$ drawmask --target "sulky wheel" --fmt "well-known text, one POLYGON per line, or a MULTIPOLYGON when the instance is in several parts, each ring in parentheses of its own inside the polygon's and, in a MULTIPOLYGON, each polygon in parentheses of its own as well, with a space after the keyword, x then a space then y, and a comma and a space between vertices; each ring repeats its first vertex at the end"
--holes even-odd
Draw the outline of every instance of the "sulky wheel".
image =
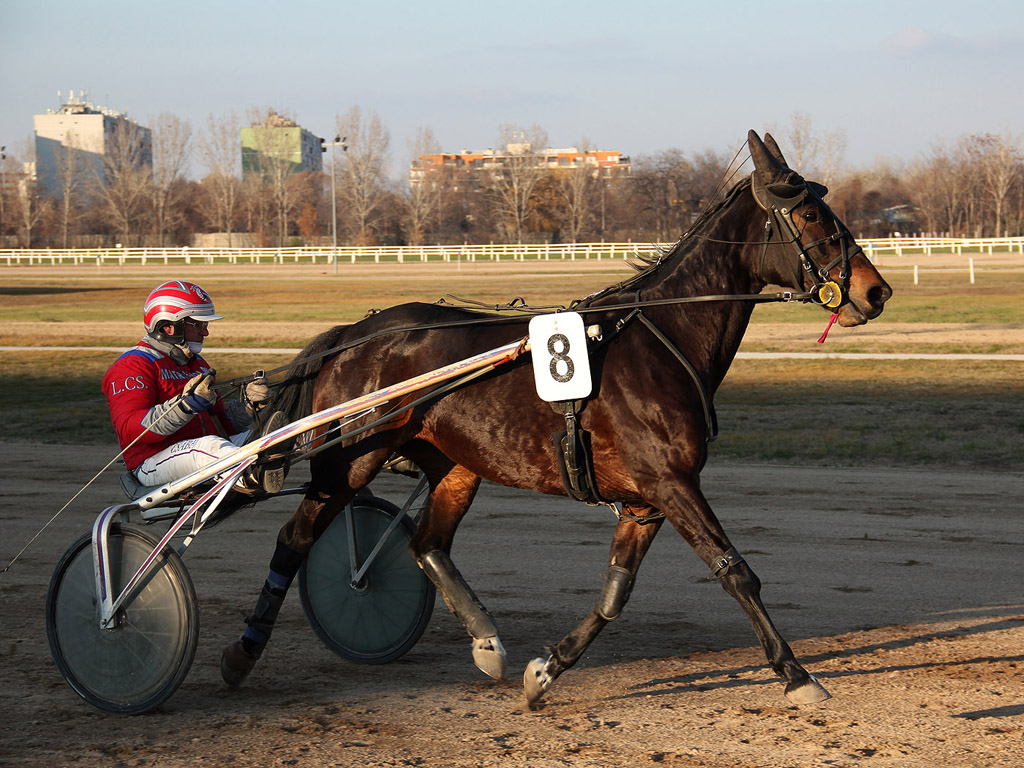
POLYGON ((352 584, 352 560, 349 539, 350 527, 354 524, 357 562, 363 564, 400 510, 392 503, 376 497, 359 497, 332 522, 313 546, 299 573, 300 598, 309 623, 328 648, 349 661, 366 664, 384 664, 399 658, 415 645, 427 626, 433 609, 435 589, 409 554, 409 543, 415 528, 411 520, 404 515, 358 584, 352 584))
MULTIPOLYGON (((46 626, 51 652, 59 671, 69 685, 87 702, 104 711, 123 714, 139 714, 153 709, 170 697, 186 677, 193 660, 198 641, 198 611, 194 587, 184 564, 178 554, 165 548, 137 588, 136 593, 117 613, 114 629, 101 629, 90 533, 79 538, 63 555, 52 576, 46 600, 46 626)), ((159 540, 136 526, 114 523, 109 530, 110 563, 115 596, 153 551, 159 540)))

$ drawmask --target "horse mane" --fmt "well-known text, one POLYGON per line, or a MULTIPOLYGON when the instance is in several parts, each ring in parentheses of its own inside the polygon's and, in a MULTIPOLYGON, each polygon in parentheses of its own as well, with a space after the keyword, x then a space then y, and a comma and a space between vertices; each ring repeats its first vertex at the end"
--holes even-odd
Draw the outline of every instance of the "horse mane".
POLYGON ((658 247, 650 254, 635 253, 626 262, 637 273, 626 280, 601 290, 576 303, 576 306, 585 306, 609 294, 635 288, 640 284, 646 284, 656 277, 667 264, 675 265, 694 254, 697 249, 706 242, 706 236, 718 223, 726 211, 739 196, 751 186, 751 179, 748 177, 736 183, 721 200, 705 208, 690 226, 673 245, 666 247, 658 247))
POLYGON ((658 249, 654 255, 635 255, 640 263, 629 264, 640 273, 653 270, 672 257, 684 258, 703 242, 701 235, 714 228, 723 213, 744 190, 750 187, 751 181, 749 177, 735 184, 723 199, 704 209, 693 223, 672 246, 658 249))
POLYGON ((335 355, 330 353, 339 345, 339 341, 351 325, 338 325, 318 335, 293 359, 292 363, 299 362, 279 384, 269 404, 270 411, 281 410, 286 416, 288 421, 292 422, 311 414, 313 410, 313 391, 317 377, 325 364, 335 355))

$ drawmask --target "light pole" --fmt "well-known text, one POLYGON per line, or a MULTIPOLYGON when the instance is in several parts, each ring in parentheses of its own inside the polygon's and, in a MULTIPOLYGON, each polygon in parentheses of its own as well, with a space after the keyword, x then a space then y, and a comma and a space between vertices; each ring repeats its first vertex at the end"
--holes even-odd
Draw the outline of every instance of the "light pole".
POLYGON ((334 273, 338 274, 337 241, 337 224, 336 201, 336 156, 334 151, 334 147, 341 146, 343 151, 347 151, 346 137, 336 136, 333 142, 326 142, 321 138, 321 146, 323 151, 326 151, 326 147, 332 147, 331 168, 332 210, 332 245, 333 247, 332 258, 334 262, 334 273))
POLYGON ((7 185, 6 162, 7 157, 5 153, 6 149, 6 144, 0 147, 0 162, 3 162, 3 167, 0 167, 0 232, 2 232, 2 228, 5 222, 4 211, 4 199, 7 185))

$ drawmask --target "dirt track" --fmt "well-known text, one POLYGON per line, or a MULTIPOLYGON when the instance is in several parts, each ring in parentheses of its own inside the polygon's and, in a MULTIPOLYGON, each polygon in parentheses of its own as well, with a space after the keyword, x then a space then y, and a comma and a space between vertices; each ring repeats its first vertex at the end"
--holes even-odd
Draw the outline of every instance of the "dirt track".
MULTIPOLYGON (((232 693, 218 679, 219 648, 237 635, 265 574, 276 531, 295 501, 281 500, 247 511, 198 539, 186 558, 200 600, 201 634, 195 665, 179 691, 154 714, 131 718, 106 715, 87 706, 64 684, 49 656, 42 613, 47 581, 63 549, 90 526, 97 510, 117 500, 112 474, 89 489, 0 580, 4 609, 0 650, 0 764, 23 766, 366 766, 628 766, 652 764, 717 767, 876 766, 1016 767, 1024 763, 1024 589, 1020 581, 1022 476, 924 472, 714 466, 705 472, 705 490, 738 547, 764 582, 764 596, 778 627, 835 698, 803 709, 788 705, 740 610, 716 584, 703 581, 704 567, 675 533, 666 527, 648 556, 625 614, 599 637, 581 663, 556 682, 540 712, 526 709, 518 677, 528 660, 561 636, 592 607, 602 580, 612 525, 610 512, 487 485, 462 528, 453 554, 465 575, 498 619, 515 678, 495 684, 473 668, 465 633, 439 600, 426 635, 408 655, 389 666, 369 667, 345 663, 326 650, 309 630, 295 594, 286 602, 273 643, 245 687, 232 693)), ((100 449, 0 443, 4 506, 0 516, 0 555, 4 563, 101 466, 100 449)), ((374 486, 378 494, 398 500, 403 479, 392 476, 374 486)))

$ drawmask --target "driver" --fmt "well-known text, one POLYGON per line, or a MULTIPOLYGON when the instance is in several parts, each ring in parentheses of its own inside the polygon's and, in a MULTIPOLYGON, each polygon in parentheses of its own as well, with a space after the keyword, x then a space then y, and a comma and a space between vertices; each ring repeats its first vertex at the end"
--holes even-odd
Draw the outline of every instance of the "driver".
MULTIPOLYGON (((270 399, 270 387, 267 378, 257 378, 246 385, 240 399, 224 403, 213 388, 214 372, 200 354, 205 338, 209 335, 208 324, 220 318, 209 295, 198 285, 185 281, 169 281, 152 290, 145 303, 143 317, 146 333, 139 343, 121 355, 107 370, 102 384, 114 429, 127 466, 143 486, 160 486, 178 479, 231 453, 254 436, 249 433, 256 414, 270 399)), ((272 494, 282 489, 284 469, 257 469, 253 464, 236 483, 235 489, 249 494, 261 490, 272 494)), ((285 425, 285 417, 277 411, 265 420, 261 435, 285 425)))

